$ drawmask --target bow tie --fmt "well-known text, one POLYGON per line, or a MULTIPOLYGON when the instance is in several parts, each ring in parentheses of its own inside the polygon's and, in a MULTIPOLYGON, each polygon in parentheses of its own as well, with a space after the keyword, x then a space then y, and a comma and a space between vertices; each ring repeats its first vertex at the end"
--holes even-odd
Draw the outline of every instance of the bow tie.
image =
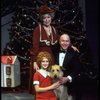
POLYGON ((66 53, 66 50, 60 50, 59 53, 66 53))

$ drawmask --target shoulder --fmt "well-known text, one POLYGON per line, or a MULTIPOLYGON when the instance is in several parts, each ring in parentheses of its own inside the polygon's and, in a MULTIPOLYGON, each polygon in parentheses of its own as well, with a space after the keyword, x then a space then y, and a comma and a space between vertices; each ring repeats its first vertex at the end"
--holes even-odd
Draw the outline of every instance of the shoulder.
POLYGON ((39 30, 39 25, 35 27, 34 30, 39 30))
POLYGON ((35 35, 35 37, 38 36, 40 31, 39 26, 36 26, 33 30, 33 35, 35 35))
POLYGON ((37 71, 33 74, 37 76, 38 74, 39 76, 39 72, 37 71))

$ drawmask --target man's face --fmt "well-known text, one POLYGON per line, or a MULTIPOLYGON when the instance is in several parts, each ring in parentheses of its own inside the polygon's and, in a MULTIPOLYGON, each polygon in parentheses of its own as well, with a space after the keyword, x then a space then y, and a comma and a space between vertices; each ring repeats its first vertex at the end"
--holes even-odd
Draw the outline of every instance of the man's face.
POLYGON ((68 35, 62 35, 60 38, 59 42, 62 49, 67 49, 70 45, 70 39, 68 35))

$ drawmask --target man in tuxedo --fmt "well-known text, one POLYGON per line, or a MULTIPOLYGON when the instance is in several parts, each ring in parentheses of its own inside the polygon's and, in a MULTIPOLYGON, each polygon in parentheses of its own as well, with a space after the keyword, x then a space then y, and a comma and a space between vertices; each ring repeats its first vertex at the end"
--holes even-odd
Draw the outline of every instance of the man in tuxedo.
POLYGON ((56 48, 55 52, 56 51, 55 53, 54 51, 54 55, 56 64, 60 65, 62 68, 64 72, 64 77, 61 79, 62 83, 62 84, 66 84, 68 87, 69 93, 72 94, 73 92, 73 90, 76 98, 75 100, 81 100, 81 93, 80 89, 82 89, 78 86, 80 86, 80 82, 79 79, 80 81, 79 73, 81 65, 80 66, 79 54, 78 52, 73 50, 71 47, 71 42, 70 38, 68 34, 63 34, 60 36, 59 43, 59 48, 56 48))

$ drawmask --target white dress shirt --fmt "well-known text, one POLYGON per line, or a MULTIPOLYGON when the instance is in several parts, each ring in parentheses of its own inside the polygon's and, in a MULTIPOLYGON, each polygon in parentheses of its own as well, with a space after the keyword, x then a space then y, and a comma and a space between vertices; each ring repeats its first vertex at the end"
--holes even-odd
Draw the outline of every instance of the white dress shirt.
MULTIPOLYGON (((59 54, 59 65, 62 66, 63 66, 63 64, 66 53, 62 53, 64 52, 60 53, 59 54)), ((69 82, 72 82, 72 78, 69 74, 67 77, 69 80, 69 82)))
POLYGON ((63 63, 66 53, 59 53, 59 65, 62 66, 63 66, 63 63))

